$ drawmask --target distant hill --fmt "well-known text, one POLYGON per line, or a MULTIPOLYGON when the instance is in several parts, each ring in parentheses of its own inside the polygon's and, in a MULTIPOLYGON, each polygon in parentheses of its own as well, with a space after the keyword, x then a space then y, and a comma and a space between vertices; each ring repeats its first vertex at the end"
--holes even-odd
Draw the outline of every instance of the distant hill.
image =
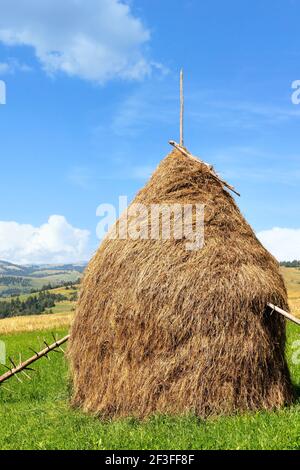
POLYGON ((80 279, 86 266, 85 263, 50 265, 46 264, 40 265, 19 265, 5 261, 0 261, 0 297, 8 297, 14 295, 18 295, 40 290, 44 287, 55 287, 76 282, 80 279))
POLYGON ((31 265, 19 265, 15 264, 5 261, 0 260, 0 275, 21 275, 28 276, 35 275, 39 272, 43 272, 47 271, 51 272, 56 271, 54 272, 61 271, 77 271, 81 273, 83 272, 86 266, 86 263, 68 264, 52 264, 54 265, 49 264, 31 265))
POLYGON ((22 274, 26 275, 26 271, 27 269, 23 266, 21 266, 4 261, 1 261, 0 259, 0 275, 22 275, 22 274))

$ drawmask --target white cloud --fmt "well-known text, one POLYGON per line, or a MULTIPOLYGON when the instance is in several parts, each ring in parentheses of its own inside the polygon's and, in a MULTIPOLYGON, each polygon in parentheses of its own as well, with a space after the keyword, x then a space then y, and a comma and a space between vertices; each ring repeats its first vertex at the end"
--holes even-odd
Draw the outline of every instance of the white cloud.
POLYGON ((214 126, 218 126, 222 128, 237 128, 249 130, 260 129, 266 125, 282 125, 300 118, 300 111, 299 106, 293 106, 288 102, 276 105, 271 102, 253 102, 235 99, 230 98, 226 99, 226 90, 219 90, 218 94, 214 91, 209 89, 198 92, 189 94, 188 99, 193 105, 187 110, 187 114, 193 121, 197 125, 209 122, 213 122, 214 126))
POLYGON ((88 248, 89 236, 89 231, 76 228, 69 224, 64 216, 52 215, 47 222, 39 227, 25 224, 20 224, 16 222, 0 222, 0 259, 22 264, 49 263, 66 263, 86 260, 89 256, 88 248))
POLYGON ((12 74, 16 72, 16 71, 27 72, 31 70, 31 69, 28 65, 21 63, 16 59, 15 58, 11 58, 6 62, 0 62, 0 74, 12 74))
POLYGON ((264 246, 280 261, 287 261, 300 260, 300 229, 282 228, 276 227, 269 230, 262 231, 257 234, 257 236, 264 246))
POLYGON ((149 73, 152 67, 158 65, 148 61, 145 57, 143 49, 144 44, 150 39, 150 34, 139 19, 133 15, 129 5, 120 0, 28 0, 24 1, 14 0, 1 0, 0 33, 0 41, 11 46, 20 45, 33 47, 36 55, 45 70, 50 73, 63 72, 69 75, 102 83, 112 78, 135 79, 140 79, 149 73))
POLYGON ((0 65, 0 72, 1 76, 3 74, 5 74, 9 72, 9 65, 10 64, 1 62, 0 65))

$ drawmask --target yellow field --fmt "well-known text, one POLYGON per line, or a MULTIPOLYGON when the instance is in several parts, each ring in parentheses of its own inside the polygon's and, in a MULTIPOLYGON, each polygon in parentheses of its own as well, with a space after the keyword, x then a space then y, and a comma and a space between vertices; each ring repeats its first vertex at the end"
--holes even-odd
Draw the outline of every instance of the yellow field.
POLYGON ((12 333, 23 332, 28 332, 33 331, 54 329, 62 327, 70 327, 73 315, 71 312, 67 314, 48 314, 28 316, 18 317, 9 318, 0 320, 0 335, 12 333))
POLYGON ((288 291, 290 310, 293 315, 300 317, 300 268, 288 268, 282 267, 281 269, 288 291))

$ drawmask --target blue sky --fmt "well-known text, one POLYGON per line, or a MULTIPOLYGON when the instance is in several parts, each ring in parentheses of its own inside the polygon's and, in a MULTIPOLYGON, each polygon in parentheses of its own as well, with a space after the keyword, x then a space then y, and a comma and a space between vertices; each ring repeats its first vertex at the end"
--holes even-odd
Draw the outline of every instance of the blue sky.
POLYGON ((243 196, 237 201, 242 211, 269 249, 279 258, 300 258, 300 138, 300 106, 292 103, 292 82, 300 79, 299 24, 300 0, 204 0, 134 0, 127 2, 112 0, 43 0, 2 0, 0 8, 0 79, 6 82, 7 104, 0 106, 1 203, 0 224, 0 258, 21 262, 68 261, 86 257, 98 245, 96 208, 101 203, 117 203, 119 195, 128 195, 130 200, 169 150, 168 139, 178 140, 178 83, 180 66, 185 70, 185 143, 192 153, 211 163, 243 196))

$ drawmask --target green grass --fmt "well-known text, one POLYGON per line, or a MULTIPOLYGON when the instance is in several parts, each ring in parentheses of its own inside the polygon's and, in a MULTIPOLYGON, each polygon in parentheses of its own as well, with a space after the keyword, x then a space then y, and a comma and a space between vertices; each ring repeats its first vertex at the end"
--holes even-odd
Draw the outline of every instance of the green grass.
POLYGON ((62 302, 58 302, 55 306, 50 309, 46 309, 45 313, 50 313, 48 314, 55 313, 70 313, 74 310, 76 303, 77 302, 64 301, 60 301, 62 302))
MULTIPOLYGON (((158 416, 144 422, 130 419, 104 423, 97 419, 72 410, 69 405, 69 390, 67 365, 62 355, 52 353, 50 362, 43 358, 36 366, 36 373, 31 373, 32 381, 25 379, 22 385, 14 379, 6 384, 9 390, 0 389, 0 420, 1 424, 0 441, 0 449, 151 449, 265 449, 300 449, 300 401, 291 407, 272 413, 265 412, 225 417, 204 421, 192 416, 182 418, 178 417, 158 416)), ((37 348, 42 345, 42 338, 51 339, 51 334, 38 332, 5 336, 0 339, 5 340, 9 355, 16 357, 20 351, 28 352, 28 345, 37 348)), ((300 329, 293 325, 289 325, 287 354, 290 362, 292 341, 300 338, 300 329)), ((300 386, 300 366, 290 364, 291 373, 295 384, 300 386)), ((67 331, 56 332, 62 337, 67 331)))

